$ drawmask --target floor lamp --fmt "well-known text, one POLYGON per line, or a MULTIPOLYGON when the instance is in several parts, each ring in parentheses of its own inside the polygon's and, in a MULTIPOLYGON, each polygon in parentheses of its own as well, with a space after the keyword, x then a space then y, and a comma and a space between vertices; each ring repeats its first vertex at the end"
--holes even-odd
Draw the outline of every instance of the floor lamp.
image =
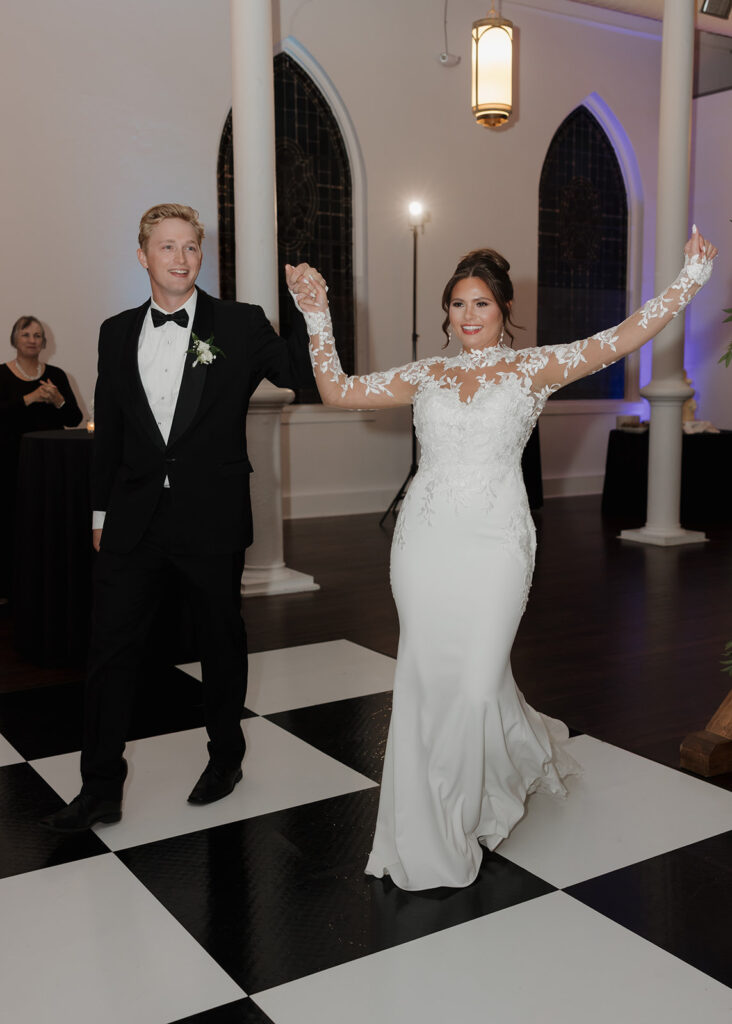
MULTIPOLYGON (((417 264, 418 238, 419 228, 423 230, 427 215, 422 203, 417 201, 409 203, 409 223, 413 237, 412 307, 412 362, 417 360, 417 264)), ((410 481, 416 473, 418 468, 417 455, 417 441, 414 420, 412 414, 411 431, 411 464, 407 475, 403 483, 379 521, 380 527, 391 512, 396 517, 398 508, 406 493, 410 481)))

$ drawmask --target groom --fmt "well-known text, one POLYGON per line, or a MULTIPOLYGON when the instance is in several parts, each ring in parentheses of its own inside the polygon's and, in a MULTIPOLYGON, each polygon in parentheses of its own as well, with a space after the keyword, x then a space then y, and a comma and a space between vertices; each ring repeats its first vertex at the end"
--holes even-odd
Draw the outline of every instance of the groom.
MULTIPOLYGON (((147 211, 140 222, 138 260, 149 276, 152 300, 107 320, 100 329, 92 470, 93 542, 97 552, 92 636, 86 684, 80 794, 67 806, 41 822, 56 832, 77 832, 100 822, 119 822, 127 767, 123 756, 140 662, 162 598, 164 574, 172 568, 194 601, 201 656, 209 762, 187 799, 194 804, 207 804, 228 795, 240 779, 245 743, 240 723, 247 681, 246 635, 240 609, 240 585, 245 549, 253 540, 245 425, 249 398, 264 376, 280 387, 313 383, 304 325, 298 316, 299 336, 286 341, 276 334, 259 306, 214 299, 194 286, 201 266, 204 230, 194 209, 180 204, 161 204, 147 211)), ((297 294, 306 287, 305 275, 317 273, 304 264, 288 271, 288 287, 297 294)))

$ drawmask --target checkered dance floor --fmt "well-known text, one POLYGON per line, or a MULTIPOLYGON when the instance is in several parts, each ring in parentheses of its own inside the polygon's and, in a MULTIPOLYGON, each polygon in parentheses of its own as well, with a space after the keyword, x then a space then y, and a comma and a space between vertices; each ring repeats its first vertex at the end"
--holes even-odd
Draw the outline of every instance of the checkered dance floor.
POLYGON ((123 821, 79 836, 58 837, 36 823, 77 793, 82 687, 70 685, 3 695, 0 704, 0 1017, 9 1024, 267 1024, 450 1024, 458 1019, 513 1024, 682 1024, 728 1024, 732 1019, 732 793, 581 734, 572 738, 571 751, 584 767, 565 802, 532 795, 528 814, 496 854, 486 854, 477 883, 466 889, 409 894, 362 874, 372 837, 395 665, 389 658, 343 640, 254 654, 244 727, 248 743, 243 782, 224 801, 205 807, 188 806, 186 797, 206 761, 197 664, 170 671, 137 705, 123 821))

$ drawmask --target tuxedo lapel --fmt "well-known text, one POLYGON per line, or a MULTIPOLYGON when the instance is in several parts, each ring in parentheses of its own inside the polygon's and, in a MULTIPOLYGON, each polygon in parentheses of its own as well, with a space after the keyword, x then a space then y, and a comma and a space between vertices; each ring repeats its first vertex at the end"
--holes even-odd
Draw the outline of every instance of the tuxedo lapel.
POLYGON ((123 372, 125 376, 130 398, 130 409, 157 447, 165 448, 165 443, 146 396, 139 371, 138 354, 139 338, 147 311, 150 305, 149 300, 135 311, 131 324, 124 342, 125 349, 123 357, 123 372))
MULTIPOLYGON (((208 366, 204 364, 193 365, 196 357, 190 353, 186 355, 184 370, 168 442, 169 447, 181 436, 190 425, 199 407, 208 372, 208 366)), ((209 295, 198 289, 195 315, 191 333, 191 347, 193 343, 193 336, 203 341, 209 340, 213 334, 213 303, 209 295)))

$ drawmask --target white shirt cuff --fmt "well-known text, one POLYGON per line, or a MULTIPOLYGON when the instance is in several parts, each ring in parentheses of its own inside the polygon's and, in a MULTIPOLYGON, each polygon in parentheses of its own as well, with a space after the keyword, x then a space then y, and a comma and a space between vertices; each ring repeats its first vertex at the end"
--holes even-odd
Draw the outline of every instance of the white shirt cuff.
POLYGON ((100 511, 94 510, 92 518, 92 529, 94 530, 103 528, 106 515, 106 511, 100 511))

